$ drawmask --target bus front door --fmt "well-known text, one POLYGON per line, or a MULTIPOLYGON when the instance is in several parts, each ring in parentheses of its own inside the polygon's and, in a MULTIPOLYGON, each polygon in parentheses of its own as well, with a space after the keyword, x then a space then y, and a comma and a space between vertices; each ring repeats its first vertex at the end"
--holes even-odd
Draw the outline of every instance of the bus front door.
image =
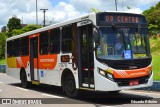
POLYGON ((38 37, 33 37, 35 38, 30 38, 30 69, 31 81, 37 81, 37 83, 39 79, 38 64, 38 37))
POLYGON ((92 24, 87 24, 89 25, 86 25, 78 27, 78 35, 79 33, 78 38, 79 41, 78 46, 79 50, 78 54, 79 53, 78 57, 79 61, 79 67, 80 87, 85 88, 94 88, 94 64, 93 51, 93 47, 92 30, 92 24))

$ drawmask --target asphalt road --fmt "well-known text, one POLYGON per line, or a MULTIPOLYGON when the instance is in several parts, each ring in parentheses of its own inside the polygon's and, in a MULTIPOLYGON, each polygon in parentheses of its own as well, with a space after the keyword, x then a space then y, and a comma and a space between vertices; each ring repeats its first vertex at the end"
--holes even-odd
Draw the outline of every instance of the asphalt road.
POLYGON ((27 105, 28 104, 23 105, 23 107, 51 107, 56 106, 61 107, 65 106, 72 107, 118 107, 124 106, 123 107, 149 107, 158 107, 160 106, 160 92, 143 91, 137 90, 129 90, 121 91, 121 92, 117 94, 100 92, 94 92, 86 91, 81 93, 81 97, 78 99, 72 99, 68 98, 65 94, 62 93, 62 89, 58 87, 48 86, 34 86, 28 89, 21 88, 20 80, 17 80, 11 77, 10 77, 3 73, 0 73, 0 98, 7 99, 12 99, 12 103, 16 103, 15 104, 11 105, 5 104, 0 104, 0 107, 22 107, 22 105, 18 104, 17 105, 18 99, 19 100, 23 101, 19 103, 21 103, 26 100, 38 101, 42 103, 42 104, 35 105, 31 104, 27 105), (43 104, 45 103, 50 103, 48 104, 43 104), (159 104, 155 104, 158 102, 159 104), (34 98, 32 99, 29 98, 34 98))

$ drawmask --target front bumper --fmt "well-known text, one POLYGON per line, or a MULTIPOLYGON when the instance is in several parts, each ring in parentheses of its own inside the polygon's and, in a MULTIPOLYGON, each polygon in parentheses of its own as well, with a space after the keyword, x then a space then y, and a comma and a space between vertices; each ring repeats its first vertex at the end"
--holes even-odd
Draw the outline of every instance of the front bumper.
POLYGON ((131 86, 127 85, 125 85, 125 84, 127 80, 125 81, 124 82, 122 78, 121 83, 119 81, 119 83, 115 81, 115 82, 112 81, 106 78, 101 76, 97 79, 95 87, 96 92, 97 91, 111 91, 122 90, 131 89, 140 88, 152 86, 153 82, 153 71, 152 73, 148 79, 148 81, 144 81, 143 78, 140 80, 140 84, 131 86))

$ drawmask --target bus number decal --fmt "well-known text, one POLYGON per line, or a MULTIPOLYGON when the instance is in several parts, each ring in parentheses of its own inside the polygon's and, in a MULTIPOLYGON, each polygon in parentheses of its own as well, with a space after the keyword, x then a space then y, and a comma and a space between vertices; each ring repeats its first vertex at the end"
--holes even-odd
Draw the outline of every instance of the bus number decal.
POLYGON ((70 62, 70 56, 68 55, 65 55, 61 56, 61 62, 70 62))

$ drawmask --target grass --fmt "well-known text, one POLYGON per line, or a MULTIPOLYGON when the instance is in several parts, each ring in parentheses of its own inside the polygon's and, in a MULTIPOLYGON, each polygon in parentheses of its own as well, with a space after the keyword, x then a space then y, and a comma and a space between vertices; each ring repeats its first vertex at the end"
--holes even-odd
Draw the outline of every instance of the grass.
POLYGON ((160 62, 160 56, 156 55, 152 55, 152 62, 153 68, 152 69, 154 74, 153 78, 155 79, 153 80, 160 81, 160 64, 159 66, 160 62))
POLYGON ((0 59, 0 64, 5 64, 5 59, 0 59))
POLYGON ((154 76, 154 80, 160 81, 160 64, 159 66, 160 62, 160 38, 156 38, 158 39, 150 39, 150 44, 152 56, 152 61, 154 76))

